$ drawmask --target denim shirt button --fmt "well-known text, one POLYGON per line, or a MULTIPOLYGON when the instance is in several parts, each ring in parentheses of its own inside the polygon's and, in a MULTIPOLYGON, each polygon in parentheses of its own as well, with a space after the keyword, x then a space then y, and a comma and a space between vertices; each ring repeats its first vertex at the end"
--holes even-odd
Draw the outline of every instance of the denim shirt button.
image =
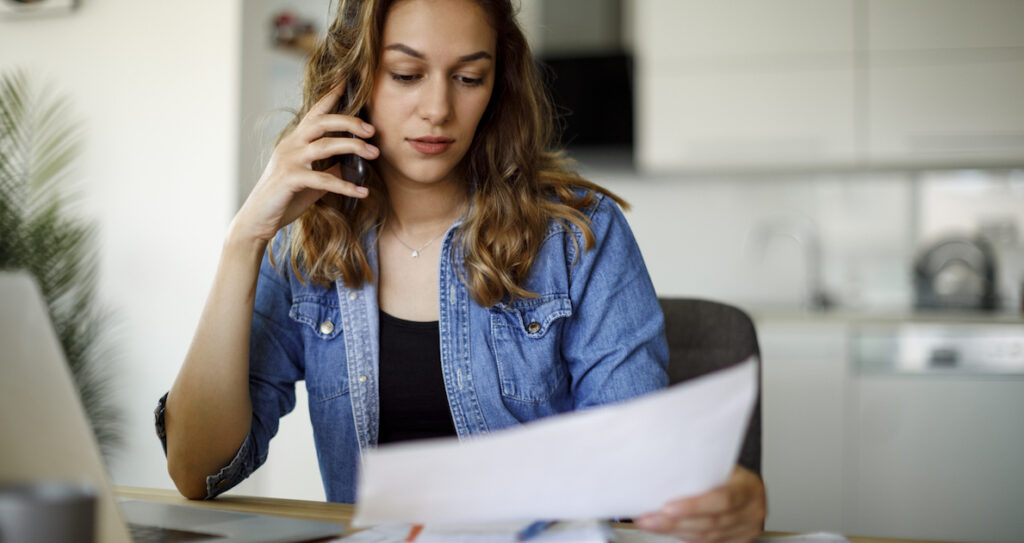
POLYGON ((348 298, 351 300, 356 300, 358 297, 358 293, 353 291, 348 294, 348 298))
POLYGON ((321 334, 328 335, 332 333, 334 329, 334 324, 330 320, 326 320, 320 324, 319 329, 321 334))
POLYGON ((536 333, 541 329, 541 325, 537 322, 535 321, 530 323, 527 327, 527 331, 530 333, 536 333))
POLYGON ((365 383, 367 380, 368 379, 366 375, 361 375, 358 377, 358 381, 361 383, 365 383))

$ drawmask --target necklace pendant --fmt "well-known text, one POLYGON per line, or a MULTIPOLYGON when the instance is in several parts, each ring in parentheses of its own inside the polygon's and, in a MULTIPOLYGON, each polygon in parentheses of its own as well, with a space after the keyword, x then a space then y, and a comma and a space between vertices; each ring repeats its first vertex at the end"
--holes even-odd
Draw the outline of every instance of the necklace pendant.
POLYGON ((418 258, 419 256, 419 251, 417 250, 413 250, 411 253, 411 257, 414 258, 418 258))

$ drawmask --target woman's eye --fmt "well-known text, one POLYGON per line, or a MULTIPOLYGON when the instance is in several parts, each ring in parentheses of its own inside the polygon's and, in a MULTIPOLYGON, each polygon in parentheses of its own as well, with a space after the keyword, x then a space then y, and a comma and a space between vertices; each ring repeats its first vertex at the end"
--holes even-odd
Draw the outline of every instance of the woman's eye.
POLYGON ((478 86, 483 84, 483 78, 476 78, 465 76, 457 76, 457 80, 464 84, 468 86, 478 86))
POLYGON ((393 72, 390 74, 393 80, 404 83, 410 83, 416 81, 420 76, 416 74, 402 74, 393 72))

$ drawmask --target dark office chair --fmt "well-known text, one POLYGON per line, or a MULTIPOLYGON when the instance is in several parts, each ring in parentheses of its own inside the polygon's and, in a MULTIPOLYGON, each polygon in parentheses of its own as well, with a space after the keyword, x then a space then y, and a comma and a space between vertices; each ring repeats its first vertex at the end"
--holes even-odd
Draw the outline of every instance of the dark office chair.
MULTIPOLYGON (((706 300, 663 298, 659 300, 664 313, 669 351, 669 381, 673 384, 742 362, 752 354, 759 354, 756 332, 751 318, 743 311, 730 305, 706 300)), ((761 471, 761 396, 759 383, 757 400, 741 451, 739 464, 760 475, 761 471)))

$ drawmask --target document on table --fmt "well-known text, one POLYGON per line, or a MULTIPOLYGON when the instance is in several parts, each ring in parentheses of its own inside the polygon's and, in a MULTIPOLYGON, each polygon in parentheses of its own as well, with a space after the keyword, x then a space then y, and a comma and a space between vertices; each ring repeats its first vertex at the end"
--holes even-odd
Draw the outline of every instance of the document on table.
MULTIPOLYGON (((519 543, 517 535, 527 523, 507 523, 426 525, 414 538, 414 543, 519 543)), ((612 529, 605 521, 581 521, 559 522, 550 528, 528 540, 531 543, 607 543, 611 541, 622 543, 616 531, 637 531, 612 529)), ((411 533, 412 524, 383 524, 334 539, 330 543, 406 543, 411 533)), ((664 542, 659 540, 647 541, 638 540, 632 543, 681 543, 677 540, 669 540, 664 542)))
POLYGON ((469 523, 547 519, 580 519, 633 517, 656 510, 669 500, 699 494, 725 483, 736 462, 757 394, 757 358, 753 356, 740 364, 625 402, 555 416, 461 442, 454 438, 395 444, 364 452, 359 478, 354 526, 396 522, 419 523, 469 523))
MULTIPOLYGON (((838 534, 819 532, 784 536, 769 535, 760 537, 755 543, 851 543, 848 539, 838 534)), ((655 534, 634 529, 614 529, 615 543, 680 543, 679 540, 666 535, 655 534)))
MULTIPOLYGON (((415 543, 519 543, 519 533, 530 523, 518 522, 504 522, 499 523, 465 524, 427 524, 415 539, 415 543)), ((591 520, 587 521, 576 521, 558 522, 527 540, 531 543, 607 543, 614 538, 611 529, 606 522, 591 520)))
MULTIPOLYGON (((329 543, 405 543, 410 530, 411 525, 405 524, 397 525, 379 525, 367 530, 359 531, 333 540, 329 543)), ((820 532, 783 536, 764 536, 758 539, 755 543, 851 543, 848 539, 838 534, 820 532)), ((680 541, 670 536, 651 533, 633 529, 612 528, 611 532, 614 543, 680 543, 680 541)), ((478 539, 471 543, 481 543, 478 539)), ((424 543, 417 539, 416 543, 424 543)))

